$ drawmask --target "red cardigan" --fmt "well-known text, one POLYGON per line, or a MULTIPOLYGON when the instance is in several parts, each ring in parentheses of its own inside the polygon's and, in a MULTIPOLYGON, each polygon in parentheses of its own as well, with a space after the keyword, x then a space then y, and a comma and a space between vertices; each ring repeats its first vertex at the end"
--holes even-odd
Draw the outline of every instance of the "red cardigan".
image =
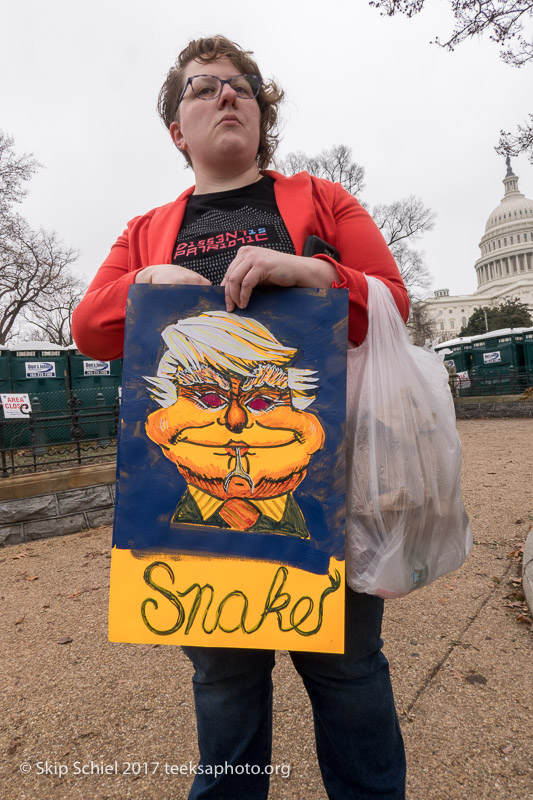
MULTIPOLYGON (((394 260, 378 228, 359 202, 339 184, 320 179, 303 172, 291 177, 270 171, 266 171, 274 180, 275 195, 279 210, 293 242, 297 254, 301 254, 307 236, 314 234, 336 247, 340 253, 341 264, 329 259, 337 269, 338 279, 331 287, 349 289, 349 339, 358 345, 363 341, 367 330, 367 283, 363 273, 381 278, 390 289, 403 319, 407 319, 409 306, 406 290, 394 260)), ((193 191, 192 186, 175 201, 133 219, 114 245, 92 282, 84 298, 73 314, 72 333, 78 348, 86 355, 100 359, 114 359, 122 356, 126 305, 129 286, 134 283, 137 272, 148 266, 172 262, 173 247, 182 222, 187 200, 193 191)))

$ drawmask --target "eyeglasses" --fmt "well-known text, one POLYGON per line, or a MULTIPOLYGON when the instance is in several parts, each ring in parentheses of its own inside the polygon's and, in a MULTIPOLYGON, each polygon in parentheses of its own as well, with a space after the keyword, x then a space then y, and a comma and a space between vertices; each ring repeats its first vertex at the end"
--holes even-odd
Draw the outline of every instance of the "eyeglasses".
POLYGON ((224 84, 229 84, 236 93, 239 99, 254 99, 258 94, 262 85, 261 77, 257 75, 243 74, 234 76, 229 79, 222 79, 216 76, 202 74, 193 76, 188 78, 179 98, 176 109, 180 105, 186 92, 188 86, 190 85, 195 96, 204 101, 214 100, 218 98, 221 94, 224 84))

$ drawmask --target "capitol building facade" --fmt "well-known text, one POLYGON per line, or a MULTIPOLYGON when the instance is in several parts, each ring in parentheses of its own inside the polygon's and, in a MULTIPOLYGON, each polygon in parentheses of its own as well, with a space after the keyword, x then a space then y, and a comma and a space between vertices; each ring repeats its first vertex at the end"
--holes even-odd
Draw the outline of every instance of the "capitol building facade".
POLYGON ((422 302, 435 328, 435 334, 442 341, 457 337, 462 326, 466 325, 473 312, 480 307, 492 307, 509 298, 517 298, 533 310, 533 200, 526 198, 519 190, 517 177, 513 172, 507 158, 507 173, 504 179, 505 193, 500 204, 489 216, 479 245, 481 254, 475 265, 478 287, 473 294, 450 296, 448 288, 436 290, 433 297, 422 302))

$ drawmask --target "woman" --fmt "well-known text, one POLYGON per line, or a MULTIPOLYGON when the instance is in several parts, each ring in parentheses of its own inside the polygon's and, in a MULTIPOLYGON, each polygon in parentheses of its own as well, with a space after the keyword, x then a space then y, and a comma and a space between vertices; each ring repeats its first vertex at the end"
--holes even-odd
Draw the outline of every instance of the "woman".
MULTIPOLYGON (((265 169, 272 159, 277 141, 275 126, 281 93, 273 82, 265 84, 251 55, 222 36, 190 42, 168 74, 159 99, 159 110, 175 144, 194 171, 195 185, 175 201, 134 219, 116 242, 73 317, 73 334, 80 351, 103 360, 122 356, 125 308, 130 283, 224 285, 227 311, 245 308, 256 285, 272 284, 284 287, 348 287, 350 296, 349 339, 360 344, 367 331, 365 274, 377 276, 388 285, 404 318, 408 308, 406 292, 396 266, 377 227, 359 203, 339 185, 301 173, 290 178, 265 169), (313 234, 334 246, 341 254, 338 262, 326 254, 302 257, 305 240, 313 234)), ((405 758, 380 634, 383 603, 379 598, 346 590, 346 649, 344 655, 297 652, 290 654, 312 701, 318 758, 328 796, 332 800, 395 799, 404 798, 405 758)), ((188 647, 183 648, 195 667, 194 686, 200 755, 205 774, 196 774, 189 798, 267 798, 272 726, 272 651, 188 647), (206 774, 205 765, 230 765, 221 775, 206 774), (257 768, 241 772, 233 767, 247 764, 257 768)))

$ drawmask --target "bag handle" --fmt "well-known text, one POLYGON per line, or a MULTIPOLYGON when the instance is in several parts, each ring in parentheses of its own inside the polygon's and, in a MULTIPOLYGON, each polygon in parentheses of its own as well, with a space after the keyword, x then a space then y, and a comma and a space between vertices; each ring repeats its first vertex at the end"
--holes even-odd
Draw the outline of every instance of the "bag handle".
POLYGON ((372 342, 378 326, 380 330, 380 336, 386 339, 381 341, 392 350, 396 350, 400 344, 410 343, 406 327, 390 290, 382 280, 365 274, 368 286, 367 314, 368 318, 368 330, 365 342, 372 342))

